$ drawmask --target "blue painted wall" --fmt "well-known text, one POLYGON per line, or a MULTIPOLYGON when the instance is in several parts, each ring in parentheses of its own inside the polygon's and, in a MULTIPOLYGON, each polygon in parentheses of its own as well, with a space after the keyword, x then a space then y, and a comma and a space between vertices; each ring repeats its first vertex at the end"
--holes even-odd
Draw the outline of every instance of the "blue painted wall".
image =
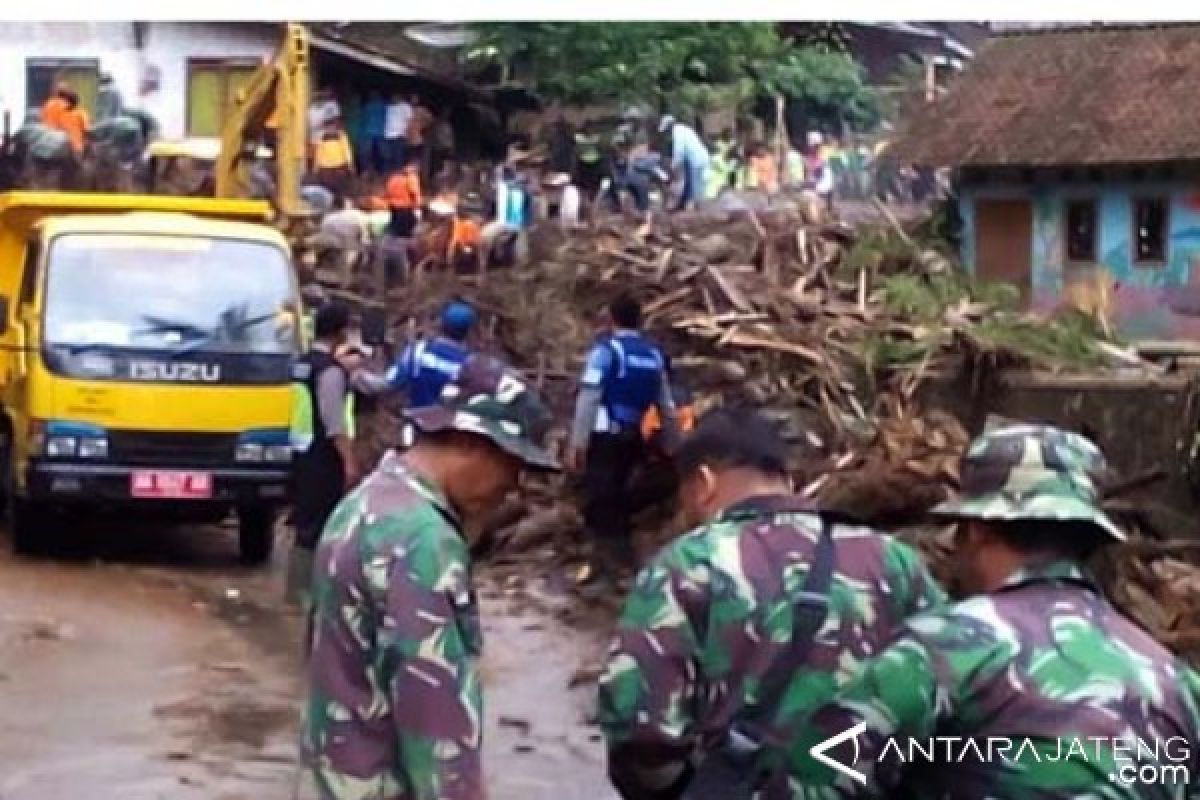
POLYGON ((962 260, 969 270, 975 270, 975 204, 979 199, 1029 198, 1033 204, 1032 283, 1034 307, 1054 307, 1061 300, 1064 283, 1077 268, 1065 265, 1065 205, 1071 199, 1091 197, 1097 199, 1098 223, 1098 263, 1115 281, 1116 321, 1122 333, 1133 338, 1200 337, 1200 317, 1175 313, 1185 295, 1200 298, 1200 187, 1193 183, 1129 183, 1051 185, 1022 187, 965 187, 960 194, 960 210, 963 222, 962 260), (1132 256, 1133 208, 1135 197, 1169 196, 1169 236, 1166 265, 1155 266, 1134 265, 1132 256))

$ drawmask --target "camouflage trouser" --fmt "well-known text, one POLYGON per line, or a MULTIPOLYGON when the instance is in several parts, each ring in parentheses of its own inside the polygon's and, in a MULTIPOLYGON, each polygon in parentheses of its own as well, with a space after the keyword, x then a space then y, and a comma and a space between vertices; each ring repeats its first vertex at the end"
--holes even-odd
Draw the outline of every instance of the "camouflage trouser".
POLYGON ((306 613, 310 610, 311 602, 311 590, 314 556, 314 550, 294 544, 289 555, 285 589, 285 599, 288 604, 302 610, 306 613))
POLYGON ((303 653, 306 660, 311 650, 313 627, 313 607, 311 590, 314 561, 314 551, 306 547, 295 545, 289 555, 285 592, 285 601, 300 611, 304 620, 303 653))

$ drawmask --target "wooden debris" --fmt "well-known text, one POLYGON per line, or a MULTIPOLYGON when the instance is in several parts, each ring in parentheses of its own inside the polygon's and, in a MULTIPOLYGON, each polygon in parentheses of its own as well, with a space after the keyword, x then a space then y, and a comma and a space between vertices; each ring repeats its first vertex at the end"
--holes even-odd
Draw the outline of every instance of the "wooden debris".
MULTIPOLYGON (((963 369, 976 376, 991 364, 1068 371, 1075 362, 1091 373, 1107 362, 1127 371, 1144 366, 1135 355, 1095 339, 1046 336, 1050 321, 1004 309, 1004 303, 957 275, 941 254, 923 249, 920 239, 892 217, 883 227, 851 229, 827 224, 803 211, 774 210, 757 213, 652 215, 639 230, 629 221, 569 232, 548 255, 535 262, 490 273, 487 281, 432 270, 422 275, 420 288, 388 293, 388 311, 398 340, 435 327, 442 304, 456 296, 472 301, 481 313, 476 346, 508 361, 538 383, 560 421, 555 438, 563 441, 585 353, 602 328, 606 304, 620 292, 631 291, 642 300, 647 331, 671 357, 674 373, 692 393, 698 410, 743 403, 760 408, 804 454, 795 484, 821 503, 887 529, 911 526, 956 486, 959 459, 969 437, 957 419, 920 408, 918 389, 932 377, 963 369)), ((1181 651, 1200 656, 1200 549, 1151 550, 1141 538, 1120 560, 1110 585, 1138 587, 1118 595, 1134 616, 1181 651)), ((565 584, 589 583, 577 512, 565 485, 552 482, 539 486, 525 517, 498 530, 491 553, 495 559, 554 564, 565 584)), ((940 577, 953 584, 950 539, 938 528, 912 539, 940 577)))

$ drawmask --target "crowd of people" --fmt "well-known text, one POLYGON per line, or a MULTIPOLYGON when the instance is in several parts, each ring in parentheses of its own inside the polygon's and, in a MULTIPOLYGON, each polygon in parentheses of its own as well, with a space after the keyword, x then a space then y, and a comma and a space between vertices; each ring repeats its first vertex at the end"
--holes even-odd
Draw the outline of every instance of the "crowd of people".
POLYGON ((407 277, 415 265, 424 264, 467 271, 512 264, 518 259, 524 229, 535 219, 534 198, 546 192, 561 196, 554 188, 531 187, 527 175, 508 164, 498 164, 489 180, 482 180, 457 160, 455 133, 448 108, 435 113, 417 96, 370 91, 361 101, 340 98, 332 90, 319 90, 313 97, 308 117, 312 151, 303 195, 307 204, 322 216, 319 244, 335 255, 347 252, 366 254, 359 260, 381 263, 389 281, 407 277))
POLYGON ((613 557, 602 565, 629 564, 630 472, 650 450, 642 432, 651 408, 662 415, 661 470, 673 475, 669 493, 690 530, 639 565, 599 684, 598 711, 613 785, 624 799, 721 797, 725 800, 918 796, 959 799, 1194 797, 1200 766, 1200 677, 1110 604, 1086 565, 1126 533, 1102 508, 1098 482, 1107 470, 1102 452, 1084 436, 1044 425, 1011 423, 983 432, 961 456, 959 494, 930 511, 930 521, 954 526, 956 579, 969 598, 953 603, 912 546, 794 494, 795 456, 768 418, 747 408, 711 410, 689 430, 680 424, 669 359, 640 329, 641 304, 627 293, 615 299, 585 361, 564 465, 548 449, 551 416, 533 388, 515 371, 470 346, 475 310, 458 300, 445 307, 438 334, 409 343, 390 370, 379 373, 348 356, 349 314, 330 304, 316 314, 317 345, 297 376, 317 416, 296 463, 304 481, 328 481, 335 489, 301 493, 303 530, 297 541, 310 573, 309 693, 302 726, 305 769, 320 800, 383 797, 405 800, 483 800, 485 794, 481 623, 472 580, 472 551, 504 497, 520 490, 522 473, 567 470, 583 476, 585 533, 613 557), (405 394, 406 435, 371 471, 353 461, 345 398, 353 390, 405 394), (932 747, 946 738, 961 742, 955 749, 932 747))
POLYGON ((313 152, 313 165, 318 181, 332 191, 340 190, 351 177, 383 179, 413 164, 427 182, 440 174, 455 153, 455 134, 448 107, 435 114, 417 94, 392 93, 386 96, 380 90, 371 90, 364 96, 342 92, 342 100, 332 89, 321 89, 314 93, 308 114, 308 124, 313 152))
POLYGON ((623 115, 613 134, 605 135, 587 123, 577 130, 560 112, 544 130, 551 171, 569 175, 587 199, 595 198, 614 211, 629 206, 638 211, 648 210, 653 188, 669 193, 674 182, 677 193, 665 206, 677 210, 716 200, 727 192, 816 192, 830 208, 836 199, 863 200, 874 198, 887 202, 922 203, 932 198, 940 188, 935 172, 893 162, 886 139, 853 141, 813 130, 781 147, 776 137, 739 135, 729 128, 709 138, 699 134, 696 128, 668 114, 660 118, 657 128, 647 129, 640 111, 632 110, 623 115))

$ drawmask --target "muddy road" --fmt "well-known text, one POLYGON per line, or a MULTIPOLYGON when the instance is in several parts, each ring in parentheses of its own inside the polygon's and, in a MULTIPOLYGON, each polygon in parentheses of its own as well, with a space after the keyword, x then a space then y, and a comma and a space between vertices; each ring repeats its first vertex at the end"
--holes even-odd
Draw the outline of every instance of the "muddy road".
MULTIPOLYGON (((48 556, 31 559, 12 556, 7 537, 0 538, 0 700, 7 721, 0 731, 0 800, 145 800, 164 798, 219 800, 289 800, 296 795, 296 737, 301 698, 300 621, 282 605, 286 533, 269 568, 249 569, 238 566, 233 530, 227 528, 65 520, 55 523, 56 545, 48 556)), ((513 590, 513 578, 493 575, 485 567, 479 578, 486 634, 484 671, 487 700, 486 758, 491 800, 613 800, 603 774, 603 748, 592 717, 594 668, 602 658, 607 636, 602 624, 564 625, 564 600, 556 594, 513 590)), ((541 581, 535 571, 520 581, 535 588, 541 581)))

